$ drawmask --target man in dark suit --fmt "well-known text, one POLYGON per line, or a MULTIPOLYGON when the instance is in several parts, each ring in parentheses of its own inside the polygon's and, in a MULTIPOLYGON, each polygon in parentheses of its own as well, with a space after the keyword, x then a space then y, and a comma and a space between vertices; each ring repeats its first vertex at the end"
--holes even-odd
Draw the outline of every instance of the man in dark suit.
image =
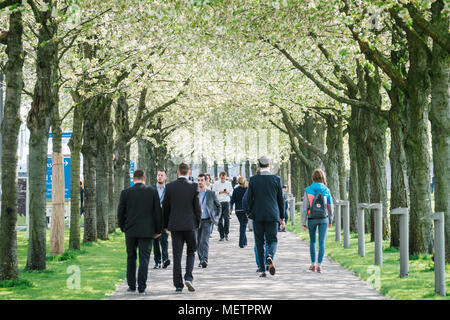
POLYGON ((155 188, 146 186, 145 183, 145 175, 143 170, 138 169, 134 173, 134 186, 124 190, 121 193, 118 208, 118 224, 122 232, 125 232, 127 255, 127 272, 128 292, 134 292, 136 289, 136 249, 139 248, 138 290, 141 295, 146 295, 146 285, 148 270, 148 265, 150 257, 153 240, 158 238, 161 234, 162 228, 162 213, 158 193, 155 188))
POLYGON ((260 174, 255 175, 250 178, 247 196, 247 206, 250 213, 249 218, 253 220, 253 225, 255 237, 255 241, 258 255, 261 277, 266 277, 265 269, 263 269, 264 264, 264 239, 266 238, 269 250, 266 260, 271 275, 275 275, 275 268, 273 262, 277 246, 277 240, 278 222, 282 225, 283 230, 285 226, 284 221, 284 203, 280 177, 270 174, 270 163, 268 157, 261 157, 258 161, 261 169, 260 174))
POLYGON ((177 293, 181 293, 185 283, 189 291, 195 291, 193 284, 193 277, 192 273, 195 259, 195 253, 197 249, 197 231, 200 223, 202 212, 198 195, 198 185, 188 179, 190 174, 189 166, 182 162, 177 169, 178 179, 166 185, 166 190, 163 202, 164 230, 171 232, 172 242, 173 264, 173 282, 177 293), (184 244, 187 244, 186 272, 184 278, 185 282, 184 285, 182 279, 181 262, 184 244))

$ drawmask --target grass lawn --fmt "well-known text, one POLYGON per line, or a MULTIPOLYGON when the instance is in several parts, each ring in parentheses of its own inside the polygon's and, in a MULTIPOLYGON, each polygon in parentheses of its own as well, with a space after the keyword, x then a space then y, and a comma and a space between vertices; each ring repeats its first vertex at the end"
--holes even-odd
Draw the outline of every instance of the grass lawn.
MULTIPOLYGON (((124 235, 120 232, 109 235, 110 240, 106 241, 99 240, 95 243, 81 244, 81 251, 74 251, 68 250, 62 255, 54 257, 47 256, 47 270, 24 272, 27 254, 26 231, 18 231, 18 249, 19 277, 11 288, 11 281, 0 282, 0 300, 12 299, 29 300, 51 300, 55 299, 62 300, 96 300, 106 298, 106 294, 112 293, 115 289, 115 285, 121 283, 126 275, 126 256, 124 235), (69 289, 67 284, 74 284, 71 280, 74 276, 74 271, 67 270, 71 265, 75 271, 78 267, 80 271, 80 288, 69 289)), ((69 230, 66 229, 65 237, 66 241, 65 247, 68 248, 69 230)), ((49 232, 47 228, 47 252, 49 252, 49 232)))
MULTIPOLYGON (((380 292, 385 295, 394 299, 411 300, 450 300, 450 297, 445 297, 435 294, 434 289, 434 264, 430 255, 422 255, 410 257, 410 270, 409 277, 405 278, 400 278, 400 258, 398 249, 389 247, 389 241, 384 241, 383 246, 383 265, 380 269, 380 292)), ((352 233, 350 239, 350 248, 344 249, 342 244, 343 236, 341 236, 341 244, 336 243, 334 226, 328 230, 328 234, 326 242, 326 255, 347 269, 352 271, 365 281, 374 275, 373 269, 369 268, 374 265, 374 243, 370 241, 370 235, 366 233, 366 256, 361 258, 358 254, 358 242, 357 234, 352 233)), ((287 230, 293 232, 300 238, 309 242, 309 234, 300 227, 300 217, 297 211, 296 224, 295 228, 288 223, 287 230)), ((446 287, 447 295, 450 295, 450 265, 446 264, 446 287)))

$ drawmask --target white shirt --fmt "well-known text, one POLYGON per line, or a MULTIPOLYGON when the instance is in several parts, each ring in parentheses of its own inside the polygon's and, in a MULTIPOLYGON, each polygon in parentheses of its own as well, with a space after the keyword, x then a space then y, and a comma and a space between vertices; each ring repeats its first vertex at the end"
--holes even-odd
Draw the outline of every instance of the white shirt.
POLYGON ((221 181, 216 181, 212 187, 212 192, 213 190, 216 194, 218 198, 219 202, 230 202, 233 190, 231 182, 227 181, 226 180, 223 184, 221 181), (228 191, 228 194, 225 193, 219 194, 219 192, 224 190, 224 189, 228 191))
POLYGON ((265 171, 270 173, 270 168, 261 168, 260 172, 261 172, 265 171))

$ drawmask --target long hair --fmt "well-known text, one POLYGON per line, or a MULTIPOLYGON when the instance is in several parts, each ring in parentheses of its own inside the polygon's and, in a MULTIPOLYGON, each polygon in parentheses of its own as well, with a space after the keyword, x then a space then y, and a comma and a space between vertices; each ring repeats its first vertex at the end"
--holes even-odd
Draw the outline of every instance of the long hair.
POLYGON ((315 169, 312 175, 312 180, 313 182, 317 182, 321 183, 325 185, 327 185, 326 176, 325 172, 323 170, 319 169, 315 169))
POLYGON ((248 186, 247 182, 245 177, 242 176, 238 178, 238 182, 239 186, 241 186, 243 188, 247 188, 248 186))

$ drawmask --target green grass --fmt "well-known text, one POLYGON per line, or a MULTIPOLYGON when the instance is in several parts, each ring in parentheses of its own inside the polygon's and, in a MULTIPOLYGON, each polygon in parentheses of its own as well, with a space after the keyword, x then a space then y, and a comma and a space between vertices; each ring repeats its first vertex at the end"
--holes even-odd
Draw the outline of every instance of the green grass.
MULTIPOLYGON (((389 241, 383 241, 383 264, 380 269, 380 292, 384 295, 394 299, 407 300, 450 300, 450 297, 443 297, 434 293, 434 264, 430 255, 417 255, 410 257, 410 268, 409 277, 405 278, 400 278, 400 266, 399 249, 389 247, 389 241)), ((357 234, 351 234, 350 241, 350 248, 344 249, 342 243, 343 239, 341 235, 341 244, 335 242, 335 233, 334 226, 328 230, 328 235, 326 241, 326 254, 334 261, 338 263, 347 269, 354 272, 357 276, 366 281, 374 274, 369 267, 374 265, 374 243, 370 241, 370 235, 366 233, 366 253, 365 257, 360 257, 357 252, 358 250, 358 239, 357 234)), ((309 235, 307 231, 303 231, 299 225, 300 218, 297 211, 296 224, 295 228, 288 223, 287 230, 293 232, 300 238, 309 242, 309 235)), ((448 295, 450 295, 450 265, 446 264, 446 289, 448 295)))
MULTIPOLYGON (((126 257, 125 242, 123 234, 119 232, 109 235, 110 240, 106 241, 99 240, 95 243, 82 243, 80 251, 67 250, 64 254, 52 257, 47 255, 47 269, 42 271, 24 271, 27 253, 27 243, 25 231, 18 231, 18 247, 19 279, 0 282, 0 300, 94 300, 103 299, 115 290, 115 285, 122 282, 126 274, 126 257), (80 270, 80 288, 68 289, 68 280, 75 274, 67 268, 74 266, 80 270)), ((67 228, 65 237, 67 249, 69 234, 67 228)), ((49 230, 47 230, 47 252, 49 252, 48 246, 49 242, 49 230)))

